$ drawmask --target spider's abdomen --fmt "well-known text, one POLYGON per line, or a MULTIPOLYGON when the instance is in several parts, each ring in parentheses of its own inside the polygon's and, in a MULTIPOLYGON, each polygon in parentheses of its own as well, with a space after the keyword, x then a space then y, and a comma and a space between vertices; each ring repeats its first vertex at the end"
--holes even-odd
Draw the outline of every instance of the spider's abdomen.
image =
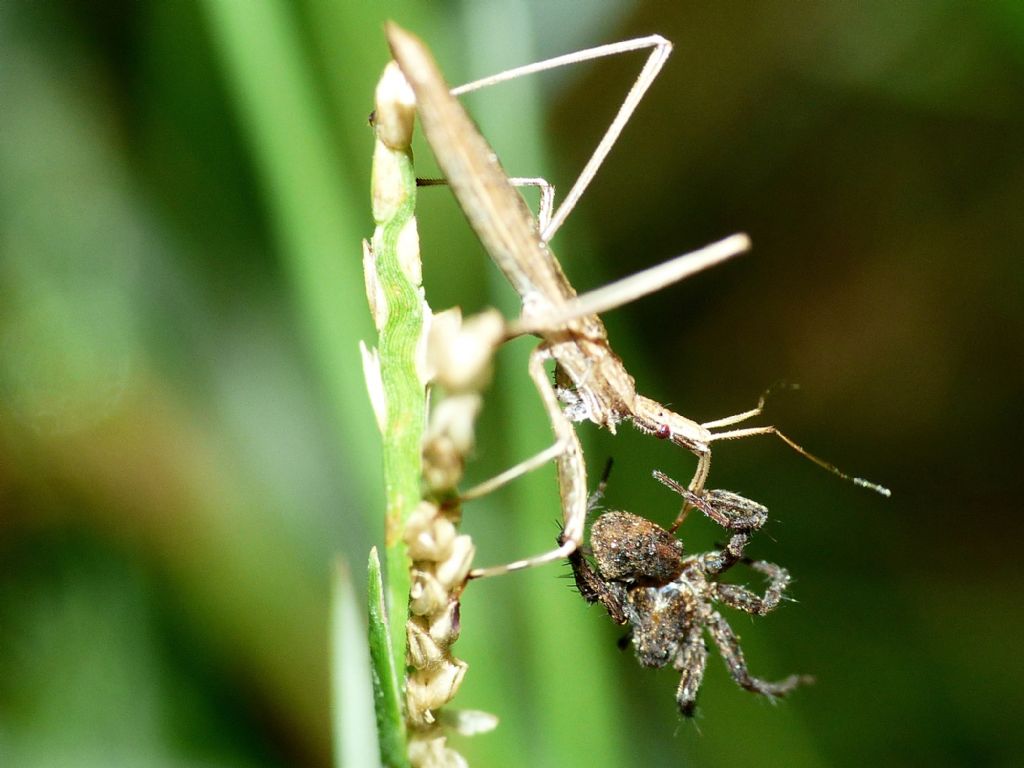
POLYGON ((627 512, 613 511, 602 515, 594 524, 591 531, 590 543, 600 574, 604 579, 616 581, 630 581, 660 586, 672 581, 678 577, 681 571, 682 543, 669 532, 647 519, 627 512))

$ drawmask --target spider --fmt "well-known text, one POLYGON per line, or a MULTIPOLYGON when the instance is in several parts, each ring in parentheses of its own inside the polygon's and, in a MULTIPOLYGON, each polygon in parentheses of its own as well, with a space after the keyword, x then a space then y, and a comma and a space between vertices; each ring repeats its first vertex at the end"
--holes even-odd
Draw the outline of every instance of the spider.
MULTIPOLYGON (((642 517, 623 511, 607 511, 593 523, 589 544, 596 566, 592 566, 579 549, 569 557, 578 591, 590 603, 600 602, 617 623, 631 626, 624 643, 631 639, 638 661, 649 668, 671 665, 682 674, 675 700, 683 717, 694 715, 696 697, 705 672, 708 650, 703 638, 705 629, 717 646, 735 683, 744 688, 772 699, 783 696, 811 678, 795 674, 773 683, 751 676, 736 634, 714 606, 715 602, 756 615, 765 615, 777 607, 791 578, 787 570, 768 562, 747 560, 742 553, 753 532, 767 521, 766 507, 729 491, 709 490, 698 496, 656 470, 653 476, 683 497, 689 507, 695 507, 732 533, 727 544, 719 550, 683 557, 683 544, 671 532, 642 517), (741 560, 766 577, 769 583, 762 597, 742 586, 719 583, 716 578, 741 560)), ((592 508, 603 493, 604 480, 590 500, 592 508)))

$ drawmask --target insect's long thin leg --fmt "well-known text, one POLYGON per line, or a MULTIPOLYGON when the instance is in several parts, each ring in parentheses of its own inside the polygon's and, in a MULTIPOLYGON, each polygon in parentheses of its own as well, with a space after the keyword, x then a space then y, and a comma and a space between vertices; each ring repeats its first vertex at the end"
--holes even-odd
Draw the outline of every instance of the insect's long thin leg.
POLYGON ((584 193, 646 92, 657 76, 671 52, 672 44, 658 34, 600 46, 511 69, 452 89, 452 95, 459 95, 527 75, 563 66, 627 52, 653 48, 641 71, 598 145, 567 195, 548 222, 541 227, 541 237, 544 242, 549 241, 559 229, 584 193))
POLYGON ((710 449, 698 455, 698 466, 689 486, 689 490, 698 494, 703 491, 710 472, 711 456, 710 449))
MULTIPOLYGON (((541 177, 514 177, 507 180, 514 187, 536 187, 539 192, 538 221, 540 229, 545 228, 550 221, 553 214, 555 187, 545 179, 541 177)), ((417 178, 418 187, 448 186, 448 181, 444 179, 428 178, 417 178)))
POLYGON ((783 433, 775 426, 764 426, 731 430, 712 434, 710 439, 714 441, 723 440, 730 440, 759 435, 775 435, 793 450, 829 472, 856 485, 866 488, 886 497, 891 496, 891 491, 887 488, 866 479, 850 475, 842 471, 832 464, 812 454, 783 433))
POLYGON ((544 465, 564 452, 566 446, 560 441, 546 449, 493 477, 460 494, 460 499, 464 502, 476 499, 486 495, 522 476, 544 465))
POLYGON ((472 570, 469 578, 489 577, 561 560, 569 557, 582 543, 587 512, 588 499, 586 470, 582 449, 572 424, 563 412, 544 366, 551 354, 542 344, 530 354, 529 372, 542 399, 558 444, 565 449, 556 456, 556 462, 563 515, 563 529, 560 546, 545 553, 504 565, 472 570))
POLYGON ((538 219, 539 227, 543 230, 551 220, 553 213, 555 187, 542 177, 513 177, 508 180, 515 187, 532 186, 538 189, 540 196, 538 211, 538 219))
POLYGON ((742 234, 736 234, 692 252, 678 256, 660 264, 562 302, 555 313, 513 321, 509 327, 509 336, 527 333, 534 333, 559 329, 567 322, 580 317, 596 314, 625 305, 642 297, 653 293, 748 250, 750 246, 749 236, 742 234))

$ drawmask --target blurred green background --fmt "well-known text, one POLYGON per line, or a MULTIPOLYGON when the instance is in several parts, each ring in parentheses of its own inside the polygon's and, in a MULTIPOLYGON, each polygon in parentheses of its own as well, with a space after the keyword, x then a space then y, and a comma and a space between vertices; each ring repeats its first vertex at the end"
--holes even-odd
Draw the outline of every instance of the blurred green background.
MULTIPOLYGON (((750 553, 791 569, 795 602, 764 619, 730 615, 756 675, 814 674, 818 682, 775 707, 733 686, 713 652, 696 722, 680 722, 673 703, 676 673, 642 669, 614 643, 622 632, 570 589, 565 565, 473 584, 466 592, 458 653, 471 667, 457 703, 500 715, 499 730, 457 743, 473 765, 703 766, 1020 765, 1022 750, 1021 474, 1024 366, 1024 6, 1015 1, 863 3, 347 2, 340 0, 120 0, 103 3, 0 1, 0 766, 325 766, 331 764, 327 608, 334 557, 361 573, 369 545, 383 539, 378 440, 364 393, 356 343, 372 337, 360 270, 360 239, 372 231, 368 195, 373 87, 387 58, 381 23, 392 17, 429 41, 452 83, 600 42, 659 32, 677 45, 666 69, 554 246, 576 287, 589 288, 741 229, 754 237, 754 253, 607 317, 613 342, 646 393, 701 421, 741 411, 776 380, 799 382, 802 391, 770 400, 768 417, 812 451, 895 490, 888 501, 835 479, 767 437, 718 448, 711 483, 762 500, 773 514, 750 553)), ((467 101, 512 174, 544 175, 566 190, 642 63, 636 54, 493 89, 467 101)), ((517 305, 443 188, 422 191, 419 212, 428 296, 434 308, 517 305)), ((467 482, 481 479, 546 445, 550 436, 524 370, 525 339, 502 352, 467 482)), ((551 546, 560 514, 549 469, 465 510, 481 564, 499 563, 551 546)), ((624 428, 615 439, 584 425, 592 476, 616 457, 607 503, 668 522, 678 501, 648 477, 652 467, 686 479, 693 457, 624 428)), ((695 518, 682 531, 690 552, 710 547, 721 532, 695 518)), ((426 146, 420 148, 421 175, 437 172, 426 146)))

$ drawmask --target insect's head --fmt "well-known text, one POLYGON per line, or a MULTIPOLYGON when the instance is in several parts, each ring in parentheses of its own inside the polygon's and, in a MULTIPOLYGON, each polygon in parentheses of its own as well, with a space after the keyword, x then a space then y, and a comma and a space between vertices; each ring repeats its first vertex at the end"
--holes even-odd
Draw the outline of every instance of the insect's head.
POLYGON ((637 395, 632 420, 636 428, 659 439, 668 440, 688 450, 702 452, 706 451, 710 435, 707 430, 699 424, 676 413, 662 404, 641 395, 637 395))

